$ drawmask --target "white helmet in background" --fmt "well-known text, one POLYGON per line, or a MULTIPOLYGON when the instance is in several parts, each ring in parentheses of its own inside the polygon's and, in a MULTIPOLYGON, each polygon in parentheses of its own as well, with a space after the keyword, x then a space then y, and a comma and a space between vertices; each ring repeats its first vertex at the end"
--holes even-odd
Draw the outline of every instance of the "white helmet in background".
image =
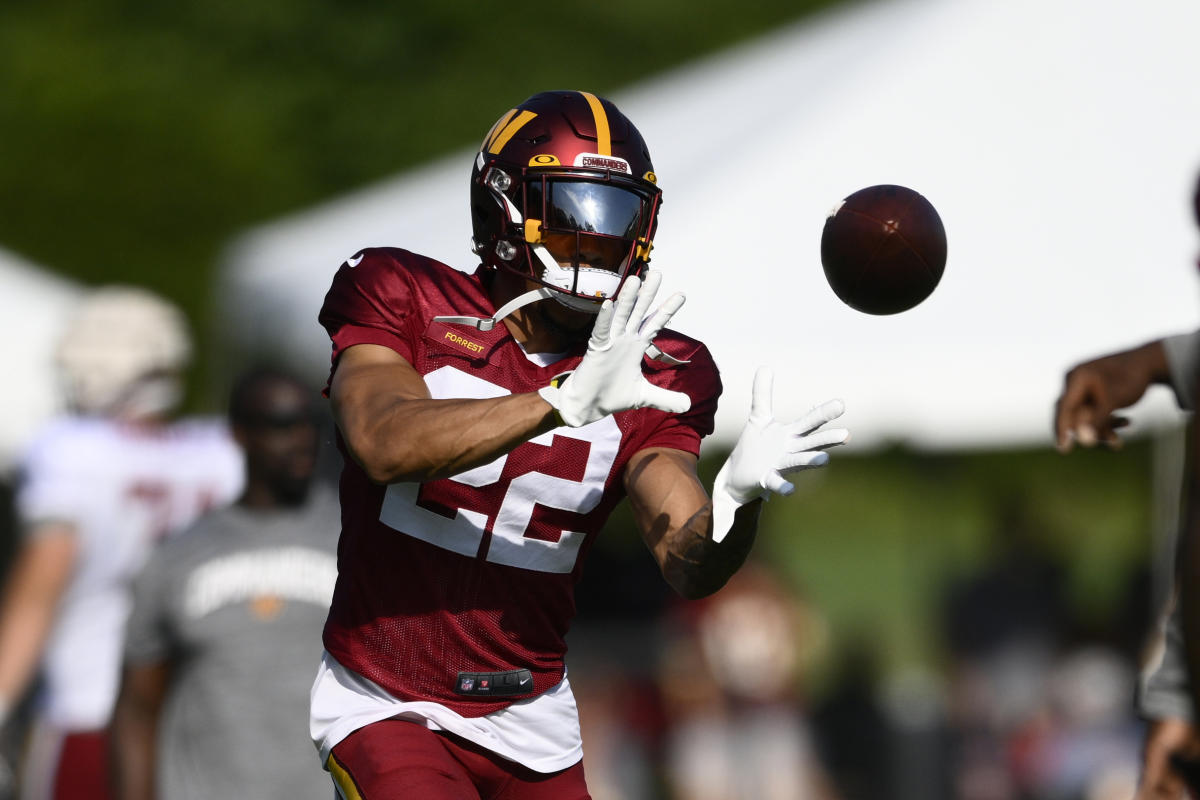
POLYGON ((181 373, 191 357, 191 343, 184 316, 177 307, 148 290, 123 286, 98 288, 85 298, 59 341, 56 358, 69 404, 78 413, 130 418, 158 415, 171 410, 182 397, 181 373))

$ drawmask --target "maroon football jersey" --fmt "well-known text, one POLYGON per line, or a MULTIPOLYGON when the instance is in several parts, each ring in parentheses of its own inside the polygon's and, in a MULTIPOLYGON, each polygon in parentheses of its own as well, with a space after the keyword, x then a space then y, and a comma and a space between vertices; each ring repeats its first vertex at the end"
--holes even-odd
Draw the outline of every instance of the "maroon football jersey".
MULTIPOLYGON (((675 367, 645 358, 642 369, 652 383, 690 395, 692 409, 681 416, 648 409, 625 411, 579 428, 562 427, 532 439, 490 463, 445 479, 382 486, 371 482, 354 461, 347 456, 341 482, 343 529, 339 547, 339 575, 324 636, 325 647, 337 660, 402 699, 436 701, 466 716, 480 716, 553 687, 563 678, 564 639, 575 610, 573 588, 592 539, 623 495, 622 473, 631 455, 644 447, 668 447, 698 455, 701 438, 711 432, 721 386, 717 369, 707 349, 699 342, 665 329, 655 340, 661 350, 689 363, 675 367), (528 668, 533 679, 527 692, 504 697, 464 696, 455 692, 457 673, 501 672, 528 668)), ((482 268, 472 276, 403 249, 365 249, 338 270, 319 317, 333 341, 333 363, 346 348, 365 343, 387 346, 402 355, 424 378, 433 398, 486 398, 534 391, 579 363, 586 345, 546 368, 530 361, 502 323, 486 333, 465 325, 433 321, 436 316, 467 315, 489 317, 495 309, 485 286, 490 274, 482 268)))

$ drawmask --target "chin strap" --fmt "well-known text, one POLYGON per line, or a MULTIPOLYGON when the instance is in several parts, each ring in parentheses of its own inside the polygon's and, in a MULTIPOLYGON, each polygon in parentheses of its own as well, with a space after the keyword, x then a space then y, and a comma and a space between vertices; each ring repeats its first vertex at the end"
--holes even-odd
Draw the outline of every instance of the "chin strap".
MULTIPOLYGON (((566 302, 562 294, 547 286, 543 286, 518 296, 502 306, 489 318, 466 316, 437 316, 432 319, 436 322, 469 325, 483 332, 491 331, 499 322, 519 308, 540 300, 552 298, 572 309, 586 313, 599 311, 600 303, 581 299, 581 303, 587 303, 591 308, 586 308, 566 302)), ((652 360, 673 366, 691 363, 686 360, 680 360, 664 352, 651 342, 646 350, 646 355, 652 360)), ((561 269, 543 245, 538 244, 531 247, 534 253, 547 269, 561 269)))
POLYGON ((646 355, 652 360, 674 366, 690 363, 690 361, 678 359, 663 352, 655 345, 652 343, 646 348, 646 355))
POLYGON ((438 322, 469 325, 483 332, 491 331, 498 323, 517 309, 542 299, 553 297, 556 292, 548 287, 541 287, 518 296, 502 306, 489 318, 485 318, 469 316, 434 316, 433 321, 438 322))

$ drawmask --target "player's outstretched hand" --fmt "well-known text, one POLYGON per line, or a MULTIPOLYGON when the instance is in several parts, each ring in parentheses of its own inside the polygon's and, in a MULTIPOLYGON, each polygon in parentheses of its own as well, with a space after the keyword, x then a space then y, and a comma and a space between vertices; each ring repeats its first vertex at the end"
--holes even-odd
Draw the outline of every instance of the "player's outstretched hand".
POLYGON ((786 424, 775 419, 772 406, 773 374, 768 367, 759 367, 754 378, 750 416, 731 454, 719 472, 713 487, 713 539, 720 542, 731 527, 734 513, 739 506, 772 493, 790 495, 795 486, 784 477, 807 468, 818 467, 828 462, 828 454, 821 449, 844 444, 850 437, 847 429, 821 429, 825 424, 841 416, 845 405, 839 400, 831 400, 817 406, 795 421, 786 424))
POLYGON ((1067 372, 1062 392, 1056 404, 1055 417, 1056 445, 1061 452, 1069 452, 1075 442, 1088 448, 1100 444, 1114 448, 1122 443, 1117 431, 1128 424, 1128 420, 1114 412, 1137 402, 1151 384, 1168 373, 1161 342, 1154 342, 1147 345, 1104 356, 1079 364, 1067 372))
POLYGON ((647 407, 680 414, 690 408, 690 398, 684 393, 667 390, 647 382, 642 372, 642 360, 651 342, 686 300, 683 294, 676 293, 651 315, 650 310, 661 282, 661 272, 648 271, 644 281, 632 276, 626 280, 614 303, 612 299, 605 299, 597 316, 585 355, 577 367, 560 386, 543 387, 538 393, 555 409, 567 426, 578 427, 623 410, 647 407))

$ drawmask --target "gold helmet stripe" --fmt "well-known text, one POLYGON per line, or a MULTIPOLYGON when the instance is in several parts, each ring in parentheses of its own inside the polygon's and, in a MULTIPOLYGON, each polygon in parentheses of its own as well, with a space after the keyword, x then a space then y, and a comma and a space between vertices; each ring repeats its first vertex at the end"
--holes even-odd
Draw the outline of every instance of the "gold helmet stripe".
POLYGON ((486 134, 481 145, 481 150, 486 150, 498 130, 508 123, 518 110, 514 108, 505 113, 489 130, 486 134))
POLYGON ((495 134, 487 148, 488 153, 494 155, 499 153, 520 128, 538 115, 534 112, 525 110, 509 121, 502 127, 497 123, 499 131, 495 134))
POLYGON ((597 154, 604 156, 612 156, 610 127, 606 112, 600 100, 593 94, 586 92, 579 92, 587 101, 593 113, 596 125, 597 145, 597 154))

